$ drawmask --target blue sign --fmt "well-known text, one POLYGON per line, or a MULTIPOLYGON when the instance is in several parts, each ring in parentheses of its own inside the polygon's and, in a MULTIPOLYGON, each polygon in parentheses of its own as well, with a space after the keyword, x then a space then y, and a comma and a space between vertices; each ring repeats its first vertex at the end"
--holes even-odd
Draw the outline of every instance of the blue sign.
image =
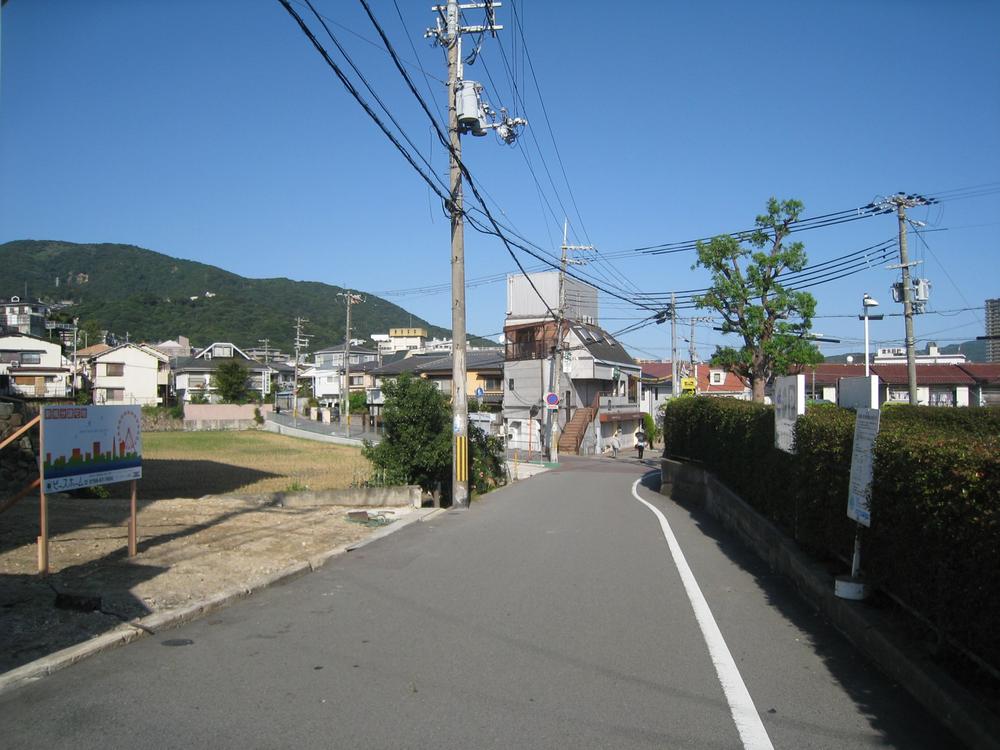
POLYGON ((478 387, 475 392, 476 397, 481 399, 485 394, 485 392, 483 388, 482 387, 478 387))

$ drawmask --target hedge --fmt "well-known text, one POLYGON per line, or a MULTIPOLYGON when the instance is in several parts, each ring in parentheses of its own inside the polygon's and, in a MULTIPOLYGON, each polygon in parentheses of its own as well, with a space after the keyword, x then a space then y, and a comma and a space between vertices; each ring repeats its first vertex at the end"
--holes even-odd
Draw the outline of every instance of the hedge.
MULTIPOLYGON (((955 641, 1000 669, 1000 641, 993 630, 1000 619, 1000 456, 1000 408, 953 409, 929 407, 890 406, 882 411, 880 433, 875 446, 870 528, 862 532, 864 572, 871 582, 907 604, 936 626, 940 638, 955 641)), ((804 550, 823 559, 850 556, 856 527, 846 514, 855 412, 830 405, 811 405, 795 426, 795 455, 774 449, 773 409, 766 405, 725 399, 702 397, 675 399, 664 414, 665 457, 699 461, 760 512, 786 530, 804 550)))

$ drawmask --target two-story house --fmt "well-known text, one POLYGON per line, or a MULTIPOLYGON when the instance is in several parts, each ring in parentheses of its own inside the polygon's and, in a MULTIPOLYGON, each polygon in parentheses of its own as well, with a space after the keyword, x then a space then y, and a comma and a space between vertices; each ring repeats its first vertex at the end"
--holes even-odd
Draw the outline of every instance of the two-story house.
POLYGON ((251 392, 266 393, 271 390, 271 381, 276 367, 254 361, 241 349, 230 342, 216 342, 199 351, 192 357, 177 360, 175 366, 175 388, 178 400, 189 402, 198 396, 212 403, 218 399, 213 382, 213 376, 216 370, 221 364, 236 361, 248 371, 248 387, 251 392))
POLYGON ((130 404, 157 405, 166 403, 170 391, 171 379, 170 360, 167 355, 151 346, 133 343, 127 343, 108 348, 89 357, 83 364, 86 379, 89 383, 93 404, 115 405, 130 404))
POLYGON ((41 338, 46 334, 46 323, 49 310, 49 306, 37 300, 34 302, 17 296, 13 296, 8 299, 0 299, 0 328, 5 328, 10 332, 16 332, 41 338))
POLYGON ((350 393, 363 393, 365 389, 365 372, 377 367, 379 362, 379 352, 366 349, 351 347, 348 354, 349 368, 345 368, 345 345, 341 345, 314 352, 313 363, 300 371, 300 378, 311 382, 313 395, 322 405, 329 406, 340 403, 342 386, 346 372, 349 371, 350 383, 348 387, 350 393))
POLYGON ((63 356, 60 344, 31 335, 18 333, 0 334, 0 393, 26 398, 64 398, 71 396, 70 365, 63 356))

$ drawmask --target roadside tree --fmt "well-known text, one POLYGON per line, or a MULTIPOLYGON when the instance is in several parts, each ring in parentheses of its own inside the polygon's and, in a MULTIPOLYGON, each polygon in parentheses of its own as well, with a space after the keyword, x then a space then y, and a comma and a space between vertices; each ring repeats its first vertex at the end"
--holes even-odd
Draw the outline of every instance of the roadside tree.
POLYGON ((723 333, 737 333, 744 342, 739 348, 728 346, 717 348, 711 359, 713 365, 725 367, 750 381, 754 401, 763 402, 765 385, 776 375, 787 373, 794 365, 815 363, 823 360, 819 350, 807 338, 816 304, 812 294, 787 288, 781 282, 782 274, 800 272, 808 261, 801 242, 784 243, 802 210, 804 205, 795 199, 780 201, 772 197, 767 203, 767 213, 757 217, 755 230, 741 238, 724 235, 697 244, 698 261, 694 267, 701 266, 711 271, 712 283, 707 292, 694 298, 697 307, 713 309, 721 315, 723 333))
POLYGON ((236 361, 220 363, 214 374, 213 379, 217 394, 224 403, 242 403, 247 400, 248 392, 248 371, 243 365, 236 361))

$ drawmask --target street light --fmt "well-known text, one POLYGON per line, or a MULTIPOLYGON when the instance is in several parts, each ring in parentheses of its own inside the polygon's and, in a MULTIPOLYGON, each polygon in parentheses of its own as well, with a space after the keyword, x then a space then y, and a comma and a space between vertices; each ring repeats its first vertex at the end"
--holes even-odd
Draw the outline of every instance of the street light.
POLYGON ((878 301, 871 297, 868 293, 864 293, 862 302, 864 314, 857 316, 864 321, 865 373, 866 377, 870 375, 869 335, 869 320, 882 320, 885 316, 881 314, 869 314, 869 308, 880 306, 878 301))

